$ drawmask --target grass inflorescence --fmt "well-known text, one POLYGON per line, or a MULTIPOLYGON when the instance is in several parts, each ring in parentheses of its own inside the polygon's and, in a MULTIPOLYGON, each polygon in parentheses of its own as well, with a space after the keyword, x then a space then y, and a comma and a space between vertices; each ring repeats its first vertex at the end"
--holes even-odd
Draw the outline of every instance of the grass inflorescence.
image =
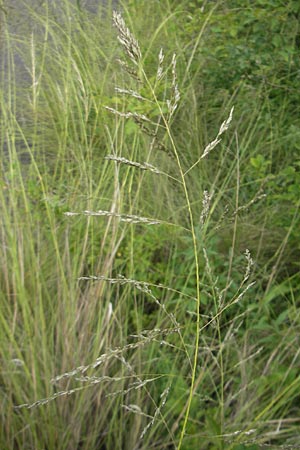
POLYGON ((222 2, 203 6, 201 26, 190 29, 187 43, 181 17, 187 17, 192 28, 194 3, 150 2, 124 2, 115 12, 110 2, 94 16, 69 0, 65 0, 57 7, 46 1, 37 9, 26 6, 26 14, 33 30, 20 36, 11 31, 8 11, 2 11, 3 62, 6 75, 2 78, 1 105, 1 184, 0 311, 1 361, 1 418, 0 449, 38 448, 75 450, 160 449, 192 450, 196 449, 297 448, 299 406, 297 401, 300 379, 297 370, 299 362, 299 312, 297 278, 290 261, 281 269, 290 240, 295 238, 299 205, 291 192, 292 218, 284 227, 284 236, 275 224, 268 234, 269 206, 281 202, 269 164, 256 153, 255 146, 259 140, 253 114, 244 123, 238 91, 218 102, 218 90, 205 99, 199 97, 200 61, 209 38, 209 26, 222 2), (16 53, 23 62, 28 77, 19 81, 16 53))

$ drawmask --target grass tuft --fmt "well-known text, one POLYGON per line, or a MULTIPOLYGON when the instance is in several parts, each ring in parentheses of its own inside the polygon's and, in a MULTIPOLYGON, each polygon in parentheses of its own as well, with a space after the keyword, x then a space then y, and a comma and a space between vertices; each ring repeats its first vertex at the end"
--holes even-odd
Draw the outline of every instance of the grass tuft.
MULTIPOLYGON (((1 420, 0 449, 94 450, 171 449, 178 450, 264 448, 297 448, 299 429, 299 324, 298 279, 296 258, 286 263, 291 240, 295 243, 299 212, 294 183, 285 187, 289 196, 280 197, 272 162, 260 154, 264 141, 275 149, 264 119, 258 121, 253 111, 246 119, 238 112, 250 110, 245 97, 203 87, 200 74, 211 68, 212 45, 203 63, 204 48, 216 28, 210 27, 224 2, 203 5, 201 26, 193 29, 193 4, 166 2, 128 2, 121 13, 112 10, 111 2, 92 16, 81 5, 65 0, 58 6, 46 1, 36 9, 27 5, 24 11, 33 26, 29 33, 12 33, 8 9, 2 19, 4 77, 1 82, 1 115, 0 264, 1 420), (269 221, 270 211, 285 210, 283 229, 269 221), (27 79, 18 80, 18 54, 27 72, 27 79)), ((290 168, 284 174, 291 181, 298 173, 290 168)), ((217 72, 211 80, 217 83, 217 72)))

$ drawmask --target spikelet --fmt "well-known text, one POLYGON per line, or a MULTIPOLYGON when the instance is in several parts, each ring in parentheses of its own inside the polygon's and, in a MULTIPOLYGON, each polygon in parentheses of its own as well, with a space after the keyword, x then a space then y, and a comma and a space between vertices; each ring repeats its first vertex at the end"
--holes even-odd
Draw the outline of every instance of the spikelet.
POLYGON ((123 18, 119 12, 113 11, 113 22, 118 31, 118 39, 131 61, 136 65, 138 65, 141 58, 141 53, 140 48, 138 42, 126 26, 123 18))

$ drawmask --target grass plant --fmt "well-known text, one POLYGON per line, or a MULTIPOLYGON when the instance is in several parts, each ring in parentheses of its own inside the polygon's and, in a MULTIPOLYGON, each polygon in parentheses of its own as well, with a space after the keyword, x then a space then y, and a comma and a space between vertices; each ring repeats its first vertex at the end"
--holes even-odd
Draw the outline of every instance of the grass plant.
POLYGON ((212 7, 192 43, 190 55, 178 27, 187 6, 153 2, 124 2, 116 12, 110 3, 93 16, 68 0, 56 7, 45 1, 38 11, 24 4, 33 32, 21 36, 10 31, 8 14, 2 11, 3 71, 1 98, 1 238, 0 255, 1 449, 124 450, 128 449, 235 450, 270 448, 297 448, 299 435, 299 292, 297 272, 292 273, 285 257, 299 222, 299 203, 294 198, 277 199, 280 209, 290 200, 294 213, 282 229, 269 229, 269 208, 273 208, 277 190, 266 159, 259 158, 261 144, 268 134, 267 126, 257 133, 261 125, 253 112, 247 124, 235 114, 242 109, 235 94, 216 107, 216 98, 208 97, 206 106, 199 104, 197 54, 219 2, 212 7), (18 80, 15 52, 25 63, 28 79, 18 80))

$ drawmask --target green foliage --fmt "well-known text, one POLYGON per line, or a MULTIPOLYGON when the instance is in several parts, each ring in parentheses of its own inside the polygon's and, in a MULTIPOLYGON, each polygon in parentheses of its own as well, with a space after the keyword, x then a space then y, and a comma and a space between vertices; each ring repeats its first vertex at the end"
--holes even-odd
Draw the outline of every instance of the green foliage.
MULTIPOLYGON (((202 88, 203 93, 201 97, 205 102, 207 120, 210 128, 211 117, 215 114, 216 108, 229 101, 236 105, 236 114, 242 116, 239 124, 240 146, 248 149, 243 153, 245 160, 241 183, 248 186, 246 204, 261 188, 267 195, 268 208, 264 217, 259 217, 261 222, 266 221, 266 226, 270 231, 274 226, 279 234, 282 230, 281 241, 289 233, 288 250, 283 257, 288 271, 293 274, 293 266, 299 258, 299 150, 299 110, 298 93, 300 88, 299 67, 299 2, 292 0, 288 1, 248 2, 238 0, 233 2, 216 2, 213 14, 211 14, 213 5, 209 2, 185 2, 186 7, 190 12, 187 23, 183 25, 188 36, 197 36, 201 31, 201 38, 196 49, 197 56, 190 67, 196 81, 202 88)), ((186 59, 193 48, 193 40, 187 46, 186 59)))

